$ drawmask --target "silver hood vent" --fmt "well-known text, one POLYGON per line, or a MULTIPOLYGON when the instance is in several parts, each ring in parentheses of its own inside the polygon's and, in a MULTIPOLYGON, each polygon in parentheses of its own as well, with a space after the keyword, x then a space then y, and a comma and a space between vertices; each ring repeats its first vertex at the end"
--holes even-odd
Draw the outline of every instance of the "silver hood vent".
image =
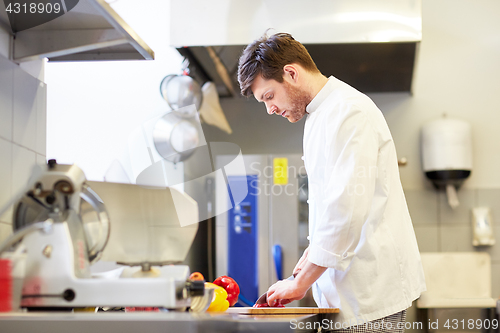
POLYGON ((190 73, 201 83, 208 81, 215 81, 220 97, 238 96, 239 90, 236 78, 239 56, 246 45, 262 35, 267 29, 272 28, 271 32, 288 32, 305 45, 321 72, 327 76, 332 75, 344 81, 365 93, 376 92, 411 92, 413 74, 419 45, 422 35, 421 0, 308 0, 273 0, 247 1, 221 0, 171 0, 171 31, 170 42, 189 62, 190 73))

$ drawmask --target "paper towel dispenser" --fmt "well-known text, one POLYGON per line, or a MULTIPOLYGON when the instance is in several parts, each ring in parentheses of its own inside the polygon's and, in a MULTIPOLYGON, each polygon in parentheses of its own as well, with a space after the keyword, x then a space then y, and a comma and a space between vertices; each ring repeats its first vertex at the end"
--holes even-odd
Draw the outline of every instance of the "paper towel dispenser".
POLYGON ((461 186, 464 180, 470 176, 472 169, 472 151, 471 128, 470 124, 462 120, 445 117, 428 122, 422 128, 422 156, 423 168, 427 178, 432 181, 433 185, 439 189, 446 189, 448 196, 450 206, 454 207, 458 206, 458 202, 455 191, 461 186))

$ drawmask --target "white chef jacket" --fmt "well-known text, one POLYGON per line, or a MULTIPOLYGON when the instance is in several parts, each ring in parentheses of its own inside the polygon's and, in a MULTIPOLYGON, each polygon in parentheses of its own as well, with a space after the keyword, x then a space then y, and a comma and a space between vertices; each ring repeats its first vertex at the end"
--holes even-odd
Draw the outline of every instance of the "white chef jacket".
POLYGON ((319 307, 340 307, 339 321, 349 326, 385 317, 408 308, 426 287, 417 243, 400 180, 395 147, 389 129, 381 112, 368 97, 336 78, 330 77, 327 83, 306 108, 308 113, 305 124, 303 144, 305 165, 309 183, 309 249, 308 260, 317 265, 329 268, 312 286, 314 298, 319 307))

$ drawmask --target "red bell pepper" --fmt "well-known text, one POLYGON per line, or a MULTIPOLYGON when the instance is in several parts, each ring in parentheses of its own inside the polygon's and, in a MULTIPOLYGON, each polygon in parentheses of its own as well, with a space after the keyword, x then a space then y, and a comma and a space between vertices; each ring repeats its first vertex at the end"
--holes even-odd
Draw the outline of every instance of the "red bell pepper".
MULTIPOLYGON (((264 303, 260 304, 254 304, 253 306, 254 308, 269 307, 268 303, 264 303)), ((285 306, 280 302, 282 301, 278 300, 273 307, 284 308, 285 306)))
POLYGON ((238 285, 235 280, 227 276, 219 276, 213 283, 217 285, 223 287, 226 291, 228 295, 227 298, 227 302, 228 300, 230 306, 233 306, 238 301, 238 297, 240 292, 240 289, 238 285))

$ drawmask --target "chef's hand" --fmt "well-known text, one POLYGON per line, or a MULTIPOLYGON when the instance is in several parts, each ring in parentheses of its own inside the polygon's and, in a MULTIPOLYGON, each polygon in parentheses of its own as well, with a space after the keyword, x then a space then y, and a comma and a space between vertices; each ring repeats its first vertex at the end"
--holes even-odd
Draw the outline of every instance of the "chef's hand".
POLYGON ((284 305, 289 303, 293 301, 302 299, 305 295, 309 287, 307 286, 305 289, 297 284, 295 280, 282 280, 277 282, 268 289, 267 294, 267 300, 270 307, 275 306, 276 302, 280 299, 280 303, 284 305))
POLYGON ((326 267, 316 265, 306 259, 301 270, 294 280, 285 280, 279 281, 270 287, 267 293, 267 299, 269 306, 274 306, 277 300, 281 300, 281 304, 287 304, 295 300, 303 299, 307 291, 311 286, 327 269, 326 267))
POLYGON ((295 277, 298 273, 304 266, 307 260, 309 249, 309 247, 307 247, 293 270, 293 274, 295 277))

